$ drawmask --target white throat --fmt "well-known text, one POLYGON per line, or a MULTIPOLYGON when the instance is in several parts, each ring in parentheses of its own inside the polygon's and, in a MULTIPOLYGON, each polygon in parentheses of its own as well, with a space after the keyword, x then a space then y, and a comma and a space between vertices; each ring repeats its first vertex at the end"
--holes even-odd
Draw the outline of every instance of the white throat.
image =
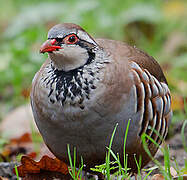
POLYGON ((78 46, 73 46, 71 47, 65 47, 62 49, 58 51, 54 51, 53 53, 49 53, 49 57, 52 61, 53 62, 55 67, 59 70, 67 71, 75 69, 84 65, 87 61, 89 57, 87 50, 78 46))

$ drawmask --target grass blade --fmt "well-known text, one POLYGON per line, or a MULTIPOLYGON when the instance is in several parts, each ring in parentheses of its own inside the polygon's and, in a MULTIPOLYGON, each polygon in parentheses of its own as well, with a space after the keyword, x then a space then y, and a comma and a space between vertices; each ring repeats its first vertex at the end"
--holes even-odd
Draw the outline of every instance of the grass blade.
POLYGON ((126 171, 127 169, 127 162, 126 149, 126 144, 128 132, 130 124, 131 119, 129 119, 127 125, 124 139, 124 148, 123 146, 124 150, 124 167, 126 171))
POLYGON ((184 149, 186 152, 187 154, 187 147, 185 139, 184 131, 186 126, 187 126, 187 120, 185 120, 182 127, 181 132, 182 141, 184 149))
POLYGON ((71 155, 70 151, 70 147, 68 143, 67 145, 68 155, 70 166, 69 172, 71 176, 71 177, 75 179, 75 177, 73 173, 73 167, 71 155))
POLYGON ((109 149, 106 156, 106 169, 107 179, 109 180, 110 178, 110 157, 112 144, 114 137, 118 124, 119 123, 117 123, 113 131, 110 141, 108 149, 109 149))
POLYGON ((16 164, 14 167, 17 178, 17 180, 19 180, 19 175, 18 170, 16 164))

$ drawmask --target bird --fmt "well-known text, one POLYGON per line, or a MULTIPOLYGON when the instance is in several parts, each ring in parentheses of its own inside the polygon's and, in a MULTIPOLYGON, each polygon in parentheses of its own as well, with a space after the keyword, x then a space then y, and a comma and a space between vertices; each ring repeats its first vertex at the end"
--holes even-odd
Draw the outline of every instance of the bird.
POLYGON ((66 145, 69 145, 72 154, 75 147, 76 149, 76 166, 80 164, 82 158, 85 165, 84 167, 88 172, 92 167, 105 163, 106 152, 109 145, 114 128, 117 125, 111 148, 114 153, 119 154, 120 163, 124 160, 124 139, 127 127, 129 121, 129 124, 125 146, 125 152, 128 156, 128 167, 132 173, 137 172, 137 165, 135 159, 139 162, 141 157, 141 169, 152 159, 144 149, 141 136, 146 133, 154 142, 149 139, 146 140, 147 146, 153 157, 159 148, 155 143, 160 145, 166 137, 172 116, 171 101, 171 96, 167 81, 161 68, 157 61, 151 56, 134 46, 130 46, 124 42, 114 40, 94 38, 78 25, 70 23, 56 24, 49 30, 47 40, 40 46, 40 53, 48 53, 48 57, 34 77, 32 83, 31 96, 31 105, 35 121, 45 143, 54 155, 64 162, 69 163, 69 159, 66 145))

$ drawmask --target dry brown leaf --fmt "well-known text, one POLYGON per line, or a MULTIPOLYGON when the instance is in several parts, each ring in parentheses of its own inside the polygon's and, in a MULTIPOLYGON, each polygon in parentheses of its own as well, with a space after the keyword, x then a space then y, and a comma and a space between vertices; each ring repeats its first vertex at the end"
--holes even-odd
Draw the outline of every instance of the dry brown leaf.
POLYGON ((9 179, 1 176, 0 175, 0 180, 7 180, 9 179))
POLYGON ((21 94, 25 99, 27 99, 31 96, 30 95, 31 88, 29 87, 30 88, 26 88, 22 89, 21 94))
POLYGON ((33 159, 37 157, 37 153, 35 152, 31 152, 27 154, 27 156, 33 159))
POLYGON ((56 158, 54 159, 47 156, 43 156, 39 162, 37 162, 31 159, 30 157, 26 156, 22 156, 21 161, 21 165, 17 167, 19 176, 21 177, 25 177, 29 174, 39 174, 43 172, 41 171, 49 171, 62 173, 63 175, 67 175, 68 173, 68 167, 65 163, 61 161, 56 158))
POLYGON ((31 135, 28 133, 26 133, 24 134, 20 137, 19 138, 15 138, 11 139, 9 143, 4 146, 2 153, 1 153, 3 157, 10 159, 13 159, 14 160, 17 155, 20 154, 26 154, 31 157, 33 158, 36 157, 36 153, 31 151, 33 151, 32 145, 33 147, 32 142, 31 135))
POLYGON ((0 155, 3 160, 4 158, 4 161, 7 161, 7 159, 12 160, 16 160, 16 156, 19 154, 27 155, 28 156, 33 159, 37 157, 39 159, 46 155, 52 158, 56 158, 55 157, 49 150, 45 144, 43 143, 40 144, 40 149, 36 149, 40 151, 41 152, 35 152, 36 150, 34 147, 31 137, 31 134, 27 133, 26 133, 21 136, 22 137, 16 138, 10 139, 10 140, 3 148, 3 150, 0 155))
POLYGON ((177 94, 174 94, 173 92, 172 97, 172 109, 173 111, 178 110, 184 110, 184 98, 181 96, 177 94))
POLYGON ((164 180, 164 176, 160 174, 156 174, 150 179, 153 180, 164 180))
POLYGON ((12 138, 10 141, 10 143, 14 144, 18 144, 32 142, 31 135, 28 133, 24 133, 21 137, 17 138, 12 138))

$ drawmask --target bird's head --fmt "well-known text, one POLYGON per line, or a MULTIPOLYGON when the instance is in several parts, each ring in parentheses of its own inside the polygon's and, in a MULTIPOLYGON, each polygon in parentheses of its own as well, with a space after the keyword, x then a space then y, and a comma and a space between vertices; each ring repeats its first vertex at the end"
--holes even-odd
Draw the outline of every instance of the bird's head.
POLYGON ((68 23, 63 23, 65 24, 60 24, 56 25, 49 30, 48 35, 48 40, 44 42, 40 49, 40 53, 43 53, 48 52, 49 57, 52 61, 57 69, 65 71, 69 71, 83 66, 86 64, 90 63, 95 57, 94 49, 99 46, 97 44, 90 35, 86 32, 79 26, 74 24, 68 23))

